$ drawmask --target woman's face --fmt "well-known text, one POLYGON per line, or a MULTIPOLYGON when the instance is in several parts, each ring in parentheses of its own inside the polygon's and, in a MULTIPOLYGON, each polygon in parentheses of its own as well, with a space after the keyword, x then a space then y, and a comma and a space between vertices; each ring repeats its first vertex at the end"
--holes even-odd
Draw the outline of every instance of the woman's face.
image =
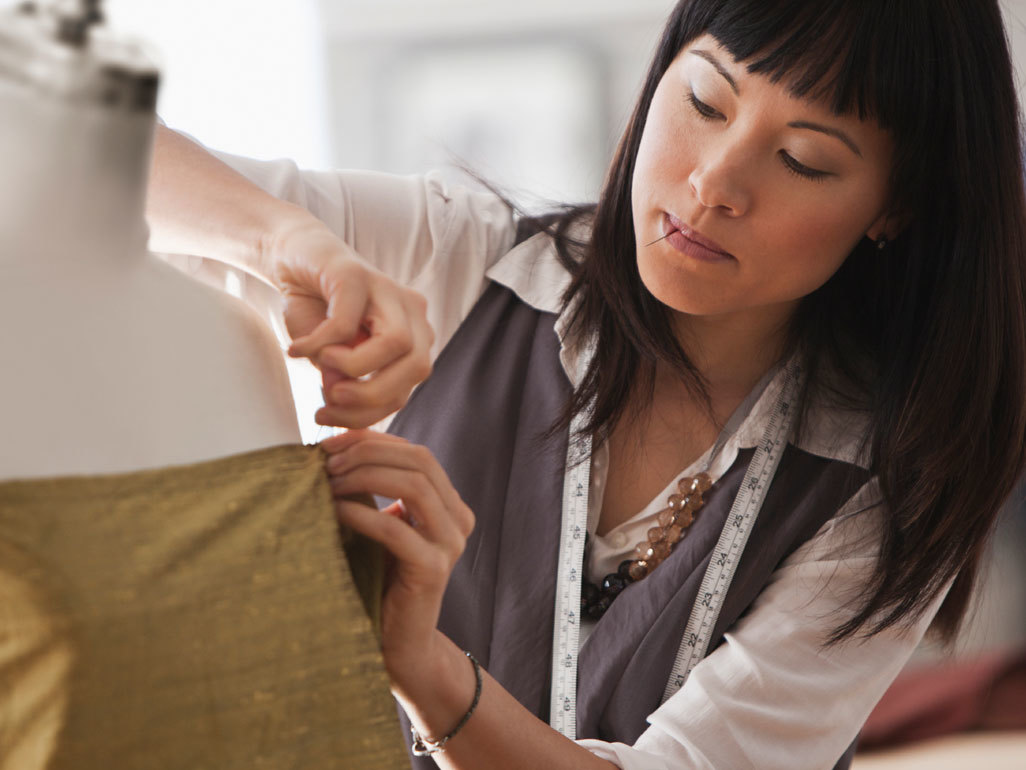
POLYGON ((682 51, 660 81, 649 111, 633 176, 632 199, 639 271, 646 288, 665 305, 686 314, 786 321, 801 298, 824 284, 863 236, 890 235, 884 210, 892 152, 891 137, 874 123, 834 115, 827 106, 790 96, 785 85, 747 72, 711 36, 703 35, 682 51))

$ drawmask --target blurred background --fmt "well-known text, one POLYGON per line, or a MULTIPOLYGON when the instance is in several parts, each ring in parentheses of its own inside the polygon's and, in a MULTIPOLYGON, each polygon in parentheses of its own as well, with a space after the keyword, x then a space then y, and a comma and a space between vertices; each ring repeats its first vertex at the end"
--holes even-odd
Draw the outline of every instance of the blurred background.
MULTIPOLYGON (((594 198, 672 0, 371 0, 107 0, 110 25, 147 41, 163 69, 159 111, 169 124, 194 135, 209 146, 255 157, 291 157, 304 167, 354 167, 408 173, 463 163, 508 191, 529 208, 544 207, 546 200, 574 201, 594 198)), ((1022 82, 1026 82, 1026 0, 1002 0, 1022 82)))
POLYGON ((464 164, 503 187, 526 195, 525 205, 544 206, 544 200, 583 200, 594 196, 663 21, 672 4, 666 0, 579 0, 503 2, 492 0, 245 0, 108 0, 110 25, 149 41, 163 66, 160 113, 170 125, 189 132, 210 146, 256 157, 291 156, 302 166, 368 168, 405 173, 464 164))

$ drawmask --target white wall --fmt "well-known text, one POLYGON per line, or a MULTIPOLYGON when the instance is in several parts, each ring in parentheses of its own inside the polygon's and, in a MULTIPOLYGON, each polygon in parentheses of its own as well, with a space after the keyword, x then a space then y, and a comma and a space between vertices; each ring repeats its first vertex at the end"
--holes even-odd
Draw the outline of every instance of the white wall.
POLYGON ((1006 29, 1011 43, 1021 102, 1026 88, 1026 0, 1000 0, 1005 22, 1006 29))
POLYGON ((108 0, 105 5, 111 28, 141 38, 155 52, 162 74, 158 111, 169 124, 195 135, 208 145, 256 157, 294 157, 303 166, 322 167, 330 161, 324 89, 324 53, 318 4, 312 0, 108 0))

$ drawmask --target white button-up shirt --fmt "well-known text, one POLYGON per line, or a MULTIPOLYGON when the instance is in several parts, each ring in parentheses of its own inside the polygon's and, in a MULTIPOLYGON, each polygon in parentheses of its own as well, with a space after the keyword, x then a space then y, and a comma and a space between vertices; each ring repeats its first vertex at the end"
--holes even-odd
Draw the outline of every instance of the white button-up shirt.
MULTIPOLYGON (((824 638, 849 616, 874 568, 884 510, 875 481, 869 482, 812 537, 780 565, 752 607, 726 634, 724 643, 699 663, 682 689, 648 717, 650 726, 633 746, 584 739, 578 743, 625 770, 831 768, 856 735, 865 718, 915 648, 940 603, 940 597, 916 623, 827 647, 824 638)), ((514 247, 515 222, 509 207, 494 194, 447 185, 439 175, 400 177, 370 172, 302 171, 289 161, 262 162, 220 154, 224 161, 272 194, 307 208, 374 266, 428 297, 428 316, 437 336, 432 353, 437 356, 492 279, 510 288, 528 304, 558 314, 568 277, 544 235, 514 247)), ((644 536, 671 490, 667 489, 631 518, 602 537, 594 537, 609 458, 602 447, 592 457, 590 525, 594 543, 586 570, 594 582, 613 570, 644 536)), ((814 408, 797 447, 820 456, 866 465, 858 452, 863 423, 855 416, 814 408)), ((738 450, 757 444, 781 382, 774 379, 708 469, 715 479, 733 463, 738 450)), ((582 372, 575 341, 565 338, 565 318, 555 324, 563 345, 562 362, 572 383, 582 372)), ((677 476, 698 472, 709 459, 705 456, 677 476)))

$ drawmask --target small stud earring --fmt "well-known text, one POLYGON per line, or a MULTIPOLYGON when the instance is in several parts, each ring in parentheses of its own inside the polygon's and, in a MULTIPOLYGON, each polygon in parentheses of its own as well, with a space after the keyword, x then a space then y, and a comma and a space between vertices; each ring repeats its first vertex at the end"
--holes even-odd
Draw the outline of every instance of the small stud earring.
POLYGON ((876 249, 879 251, 885 250, 888 246, 889 242, 885 236, 880 236, 875 242, 876 249))

